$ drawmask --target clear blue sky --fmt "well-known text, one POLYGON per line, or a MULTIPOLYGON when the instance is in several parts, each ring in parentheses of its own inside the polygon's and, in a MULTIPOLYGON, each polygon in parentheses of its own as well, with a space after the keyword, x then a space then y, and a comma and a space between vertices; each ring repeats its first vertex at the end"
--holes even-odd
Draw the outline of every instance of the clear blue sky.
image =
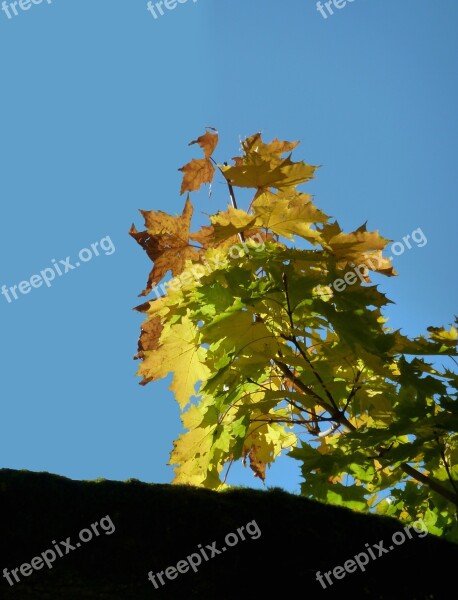
MULTIPOLYGON (((454 0, 355 0, 324 20, 311 0, 201 0, 184 3, 154 19, 143 0, 45 1, 15 15, 0 11, 1 94, 0 163, 0 285, 14 286, 69 256, 73 265, 78 252, 107 237, 98 256, 41 287, 28 289, 15 300, 0 295, 1 402, 0 467, 54 472, 74 478, 138 479, 168 483, 174 474, 166 465, 173 440, 181 430, 178 408, 165 380, 141 388, 135 375, 137 363, 133 361, 141 316, 131 310, 147 278, 148 259, 127 233, 131 223, 142 224, 137 208, 182 212, 179 167, 189 160, 194 150, 186 145, 209 125, 219 128, 222 141, 215 157, 222 161, 237 154, 239 137, 263 130, 265 138, 302 139, 295 157, 323 166, 307 190, 316 195, 316 204, 348 230, 367 220, 369 227, 396 241, 420 227, 428 241, 422 248, 415 245, 393 261, 400 277, 382 281, 382 287, 397 304, 389 307, 390 324, 414 336, 430 325, 449 324, 456 312, 456 265, 458 98, 458 3, 454 0)), ((287 457, 271 469, 268 483, 296 491, 299 483, 298 463, 287 457)), ((205 199, 199 210, 210 212, 226 207, 225 187, 216 185, 211 200, 205 199)), ((258 485, 248 469, 232 469, 232 483, 258 485)))

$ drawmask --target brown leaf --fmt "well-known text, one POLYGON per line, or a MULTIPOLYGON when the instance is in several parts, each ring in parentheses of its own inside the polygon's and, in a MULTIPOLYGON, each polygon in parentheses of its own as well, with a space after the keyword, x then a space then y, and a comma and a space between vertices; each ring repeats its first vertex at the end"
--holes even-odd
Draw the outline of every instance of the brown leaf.
POLYGON ((244 466, 246 463, 246 456, 248 456, 250 463, 250 467, 254 473, 255 477, 259 477, 263 481, 265 481, 266 475, 266 465, 263 461, 258 458, 257 453, 258 448, 253 444, 248 453, 246 449, 244 449, 242 457, 243 455, 244 466))
POLYGON ((208 157, 204 159, 194 159, 178 170, 184 173, 180 194, 181 196, 185 191, 189 192, 200 190, 201 185, 212 182, 215 170, 215 169, 208 157))
POLYGON ((195 140, 191 141, 188 145, 198 144, 203 149, 206 160, 207 158, 208 160, 213 153, 218 143, 218 133, 211 133, 207 131, 206 133, 195 140))
POLYGON ((153 286, 160 282, 169 270, 174 277, 181 273, 184 269, 186 260, 198 261, 201 251, 193 247, 189 244, 190 227, 193 208, 188 196, 181 216, 175 217, 161 211, 140 211, 144 217, 147 231, 138 232, 133 224, 129 233, 142 247, 147 253, 150 259, 154 262, 154 266, 150 273, 146 288, 139 296, 145 296, 152 290, 153 286))
POLYGON ((143 322, 141 328, 141 333, 138 342, 138 352, 134 359, 144 359, 144 351, 151 351, 156 350, 159 346, 159 342, 163 327, 160 316, 155 316, 143 322))

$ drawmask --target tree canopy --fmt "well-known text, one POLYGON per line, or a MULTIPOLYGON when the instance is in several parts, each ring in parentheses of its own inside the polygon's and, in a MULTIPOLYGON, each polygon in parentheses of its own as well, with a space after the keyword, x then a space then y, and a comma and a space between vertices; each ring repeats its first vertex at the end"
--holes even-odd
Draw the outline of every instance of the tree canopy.
POLYGON ((274 140, 266 144, 258 132, 241 142, 241 154, 230 163, 217 163, 213 157, 219 134, 211 129, 190 144, 198 144, 205 155, 182 166, 181 194, 187 194, 182 214, 174 217, 162 211, 141 211, 146 226, 139 232, 133 224, 130 233, 154 262, 142 296, 155 292, 156 297, 136 308, 146 314, 139 341, 139 373, 144 384, 173 374, 171 388, 181 408, 185 432, 175 441, 169 464, 175 465, 175 481, 219 490, 228 485, 230 464, 238 459, 249 465, 258 479, 265 480, 268 466, 283 452, 302 463, 301 493, 306 497, 359 510, 392 515, 407 523, 422 517, 430 532, 458 540, 458 441, 457 374, 446 367, 438 367, 438 359, 456 356, 458 331, 455 324, 448 327, 428 327, 427 332, 412 339, 389 327, 384 312, 391 301, 371 282, 374 272, 389 277, 397 274, 383 251, 390 240, 363 225, 348 233, 316 206, 313 197, 298 188, 314 177, 317 167, 291 159, 298 142, 274 140), (230 201, 227 207, 210 215, 210 223, 192 232, 193 207, 189 195, 214 180, 217 173, 225 181, 230 201), (245 210, 237 205, 236 188, 254 191, 245 210), (172 279, 160 284, 170 272, 172 279))

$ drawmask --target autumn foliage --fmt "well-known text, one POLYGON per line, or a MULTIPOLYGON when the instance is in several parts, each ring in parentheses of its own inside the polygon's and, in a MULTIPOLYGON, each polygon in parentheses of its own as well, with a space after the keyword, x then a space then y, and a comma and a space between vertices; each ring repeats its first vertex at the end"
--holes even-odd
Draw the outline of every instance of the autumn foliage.
POLYGON ((190 144, 199 144, 205 157, 192 160, 180 169, 183 174, 181 193, 187 195, 182 215, 172 216, 160 211, 141 211, 146 225, 141 232, 132 226, 130 233, 154 263, 142 295, 147 295, 170 273, 164 292, 137 308, 146 314, 139 341, 140 374, 143 384, 173 374, 171 388, 181 408, 185 433, 175 441, 170 463, 176 466, 175 482, 221 489, 226 486, 231 462, 242 459, 264 481, 268 467, 283 450, 302 463, 303 496, 360 510, 393 515, 408 523, 422 517, 431 532, 458 540, 458 440, 457 375, 448 369, 436 367, 437 357, 456 355, 457 328, 429 327, 427 335, 411 339, 388 327, 383 311, 390 301, 371 281, 374 272, 389 277, 397 274, 382 252, 389 241, 363 225, 349 234, 315 206, 313 197, 297 188, 314 177, 317 167, 292 160, 291 153, 299 142, 263 141, 259 133, 245 139, 233 164, 218 163, 212 158, 218 143, 218 132, 210 130, 190 144), (209 224, 192 233, 193 208, 189 194, 212 182, 216 175, 224 182, 230 205, 212 215, 209 224), (246 209, 237 207, 236 188, 253 189, 253 195, 246 209), (329 284, 345 277, 353 282, 339 293, 329 284), (357 265, 363 277, 349 277, 357 265), (432 365, 424 357, 436 358, 432 365))

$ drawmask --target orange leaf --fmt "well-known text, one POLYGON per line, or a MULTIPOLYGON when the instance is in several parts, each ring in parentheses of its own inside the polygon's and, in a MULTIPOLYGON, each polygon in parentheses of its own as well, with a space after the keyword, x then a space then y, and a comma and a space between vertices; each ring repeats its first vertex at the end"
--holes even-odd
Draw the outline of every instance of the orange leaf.
POLYGON ((193 208, 188 196, 181 216, 175 217, 161 211, 141 211, 145 219, 146 231, 138 232, 133 224, 129 233, 142 247, 155 264, 149 276, 146 289, 139 295, 146 296, 159 281, 170 271, 174 277, 183 271, 186 260, 198 261, 202 250, 192 247, 189 242, 190 228, 193 208))
POLYGON ((198 144, 203 149, 205 156, 208 160, 213 153, 218 143, 218 133, 211 133, 207 131, 206 133, 195 140, 191 141, 188 145, 198 144))
POLYGON ((185 192, 198 191, 201 185, 212 182, 215 170, 211 162, 208 158, 203 159, 194 159, 178 170, 184 173, 180 194, 181 195, 185 192))

